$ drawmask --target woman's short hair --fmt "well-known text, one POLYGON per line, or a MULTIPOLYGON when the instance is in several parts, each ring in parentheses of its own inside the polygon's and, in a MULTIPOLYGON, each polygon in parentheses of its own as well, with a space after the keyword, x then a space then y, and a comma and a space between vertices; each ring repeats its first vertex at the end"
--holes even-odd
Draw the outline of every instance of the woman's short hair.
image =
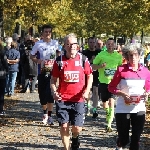
POLYGON ((122 48, 122 54, 125 58, 125 59, 129 60, 128 55, 128 53, 132 53, 136 51, 137 51, 140 57, 143 53, 144 51, 144 49, 140 43, 130 43, 126 45, 122 48))
POLYGON ((17 42, 13 42, 15 41, 11 42, 11 48, 12 48, 16 49, 18 46, 17 42))

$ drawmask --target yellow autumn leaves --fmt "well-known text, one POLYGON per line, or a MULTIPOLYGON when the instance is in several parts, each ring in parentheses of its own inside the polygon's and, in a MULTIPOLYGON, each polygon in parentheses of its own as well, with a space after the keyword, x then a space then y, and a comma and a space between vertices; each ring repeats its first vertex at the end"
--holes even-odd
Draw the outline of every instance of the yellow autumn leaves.
POLYGON ((1 5, 4 9, 4 27, 7 32, 13 32, 14 27, 17 20, 22 25, 22 29, 28 30, 32 23, 33 17, 33 13, 35 14, 34 18, 34 22, 35 26, 40 25, 44 23, 50 23, 54 25, 55 29, 54 31, 59 35, 63 35, 70 31, 76 33, 80 36, 87 36, 94 33, 97 34, 105 33, 110 34, 114 34, 118 35, 123 34, 129 36, 138 32, 144 29, 145 32, 148 32, 150 28, 150 4, 149 0, 100 0, 91 0, 93 1, 85 0, 42 0, 44 1, 38 0, 4 0, 4 3, 1 2, 1 5), (20 7, 20 16, 16 21, 15 14, 17 5, 20 7))

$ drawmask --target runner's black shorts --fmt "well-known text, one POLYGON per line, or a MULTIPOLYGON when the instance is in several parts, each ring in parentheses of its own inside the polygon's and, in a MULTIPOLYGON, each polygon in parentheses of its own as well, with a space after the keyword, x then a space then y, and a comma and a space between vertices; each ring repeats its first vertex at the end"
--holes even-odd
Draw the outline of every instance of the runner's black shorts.
POLYGON ((92 89, 91 89, 93 93, 93 87, 95 87, 99 89, 99 78, 98 80, 99 75, 98 71, 93 71, 93 80, 92 89))
POLYGON ((40 74, 38 76, 38 89, 39 97, 41 105, 46 105, 48 103, 54 103, 54 101, 53 97, 51 93, 50 84, 50 75, 40 74))
POLYGON ((99 85, 99 81, 98 77, 99 75, 98 71, 93 71, 93 82, 92 86, 94 86, 98 87, 99 85))
POLYGON ((85 117, 84 118, 85 112, 85 102, 72 102, 64 101, 60 100, 62 101, 55 101, 56 105, 56 113, 59 124, 60 125, 64 124, 65 123, 70 123, 70 125, 78 126, 82 127, 83 126, 85 117))
POLYGON ((114 98, 114 95, 108 91, 108 84, 103 83, 99 83, 99 91, 101 94, 101 98, 102 102, 104 102, 108 101, 109 98, 114 98))

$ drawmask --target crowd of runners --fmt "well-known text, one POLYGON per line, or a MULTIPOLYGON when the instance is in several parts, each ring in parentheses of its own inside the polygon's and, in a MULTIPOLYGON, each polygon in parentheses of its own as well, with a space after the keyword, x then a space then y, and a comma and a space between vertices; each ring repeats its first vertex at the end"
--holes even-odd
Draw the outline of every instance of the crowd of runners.
POLYGON ((139 141, 144 127, 146 110, 145 102, 150 94, 150 45, 144 48, 141 44, 130 42, 126 44, 116 45, 113 38, 109 38, 105 43, 101 40, 94 37, 89 37, 87 41, 88 45, 80 48, 77 41, 77 37, 72 33, 67 35, 64 39, 64 44, 62 47, 59 42, 51 38, 52 28, 50 25, 43 25, 41 37, 33 39, 30 35, 26 36, 23 42, 18 43, 18 35, 14 33, 12 37, 8 37, 5 42, 1 41, 0 46, 0 115, 6 115, 3 109, 4 103, 4 96, 14 96, 15 94, 14 90, 15 86, 21 85, 22 90, 19 92, 24 93, 28 92, 33 93, 38 92, 41 106, 43 110, 42 122, 45 124, 53 125, 53 105, 56 104, 56 112, 57 118, 60 128, 60 133, 63 145, 65 150, 78 150, 80 146, 79 136, 84 124, 85 116, 90 113, 91 103, 92 98, 92 118, 94 119, 98 117, 97 106, 98 108, 98 101, 102 100, 103 108, 106 112, 106 132, 112 132, 111 124, 115 116, 118 136, 116 144, 116 150, 121 150, 130 142, 130 150, 139 150, 139 141), (71 146, 70 143, 70 136, 69 129, 70 125, 72 129, 71 146), (132 129, 131 142, 129 139, 129 131, 131 125, 132 129), (36 86, 38 83, 38 91, 36 91, 36 86), (85 105, 87 105, 87 109, 85 109, 85 105))

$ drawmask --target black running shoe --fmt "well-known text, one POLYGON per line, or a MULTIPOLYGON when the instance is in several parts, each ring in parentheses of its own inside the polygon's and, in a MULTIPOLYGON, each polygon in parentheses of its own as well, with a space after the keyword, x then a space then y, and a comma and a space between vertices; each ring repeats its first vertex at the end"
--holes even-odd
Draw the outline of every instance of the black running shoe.
POLYGON ((80 142, 79 141, 79 137, 75 138, 72 137, 71 141, 72 139, 71 149, 74 150, 79 150, 80 142))
POLYGON ((98 113, 96 112, 94 112, 93 115, 92 119, 93 117, 94 119, 98 117, 98 113))

